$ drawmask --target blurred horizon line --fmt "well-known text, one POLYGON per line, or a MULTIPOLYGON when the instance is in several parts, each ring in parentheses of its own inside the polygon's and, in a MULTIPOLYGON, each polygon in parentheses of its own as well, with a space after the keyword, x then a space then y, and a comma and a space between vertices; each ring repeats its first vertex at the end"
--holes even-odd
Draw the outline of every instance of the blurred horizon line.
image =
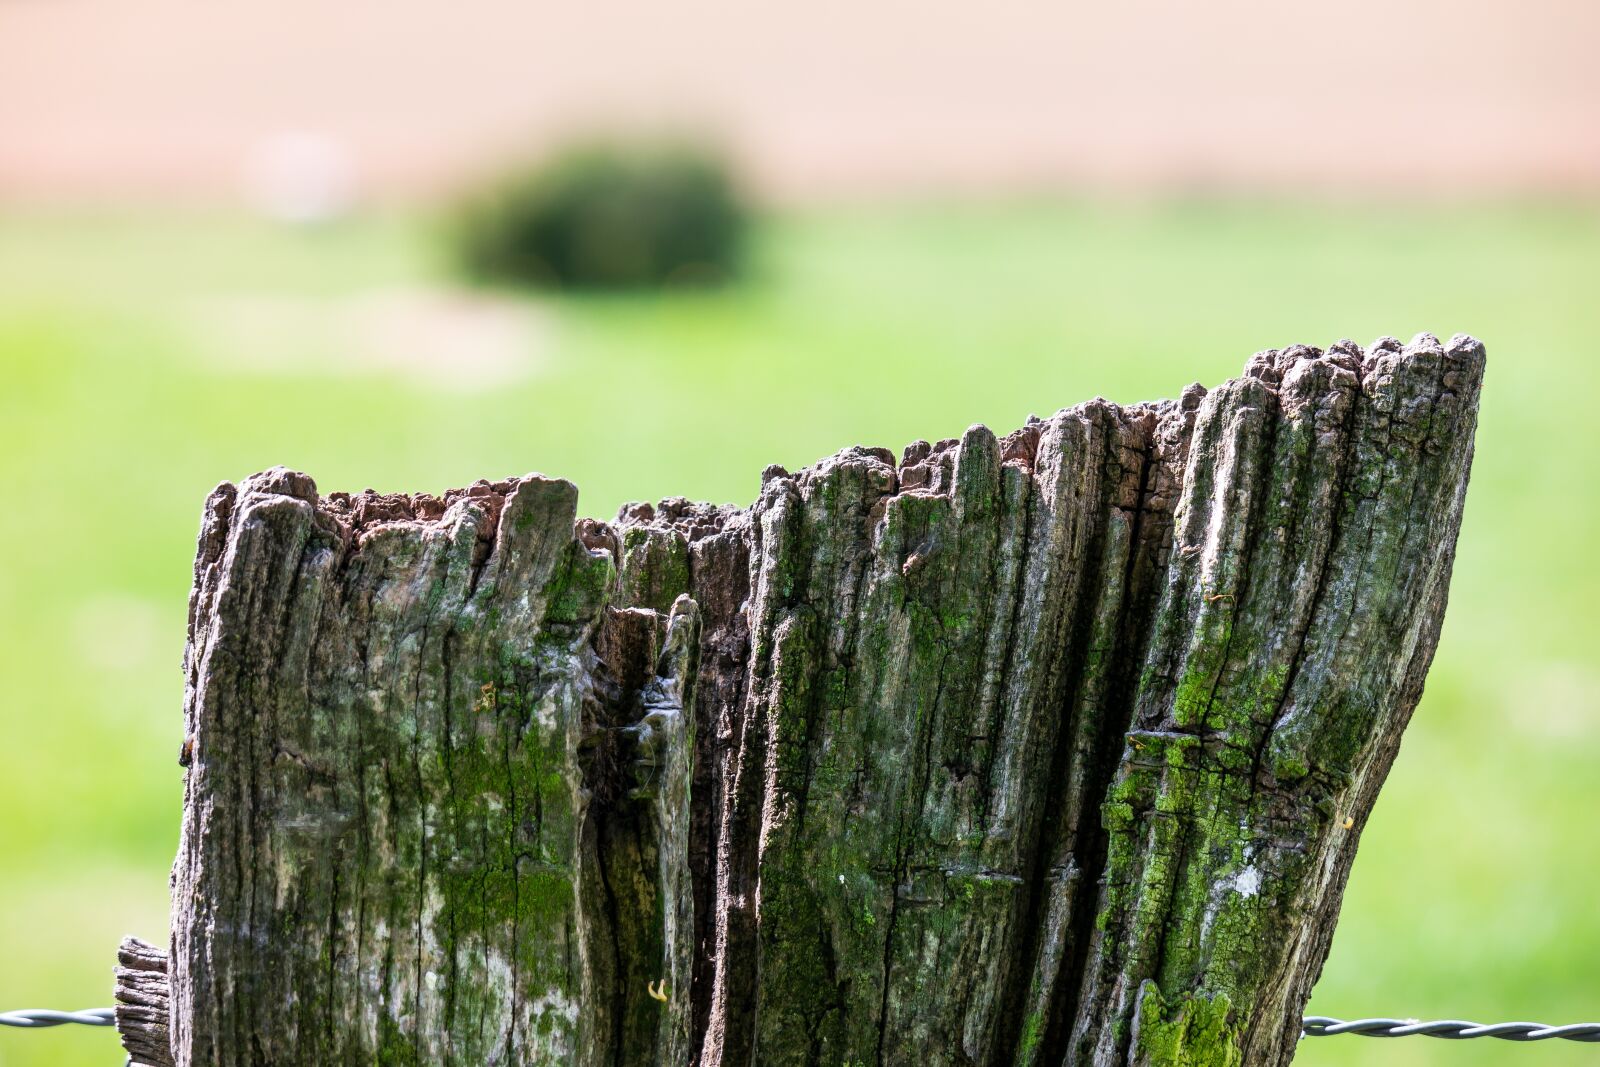
POLYGON ((252 201, 275 182, 309 181, 335 201, 414 204, 439 198, 483 172, 597 133, 690 132, 724 145, 762 199, 782 204, 899 196, 1024 195, 1040 187, 1070 187, 1091 195, 1229 189, 1244 195, 1567 196, 1600 192, 1600 69, 1590 52, 1600 33, 1600 6, 1581 0, 1529 0, 1517 6, 1461 5, 1450 0, 1348 0, 1336 13, 1244 0, 1188 6, 1149 0, 1065 10, 1021 0, 937 12, 899 0, 864 7, 839 0, 753 9, 723 0, 687 0, 661 9, 480 0, 469 13, 431 2, 248 0, 222 7, 181 0, 24 0, 0 4, 0 198, 24 203, 252 201))

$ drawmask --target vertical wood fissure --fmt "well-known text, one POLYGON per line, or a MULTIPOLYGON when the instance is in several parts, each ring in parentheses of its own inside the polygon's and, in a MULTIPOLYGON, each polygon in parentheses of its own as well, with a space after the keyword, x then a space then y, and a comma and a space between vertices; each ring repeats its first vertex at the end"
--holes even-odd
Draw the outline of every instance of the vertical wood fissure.
MULTIPOLYGON (((1132 674, 1146 638, 1141 618, 1142 592, 1135 584, 1141 558, 1147 551, 1144 538, 1156 461, 1154 431, 1143 444, 1137 501, 1129 536, 1129 549, 1122 577, 1122 599, 1118 606, 1117 647, 1129 653, 1118 658, 1106 705, 1111 718, 1097 731, 1091 778, 1080 787, 1093 804, 1106 794, 1116 770, 1116 752, 1132 720, 1136 694, 1132 674)), ((1086 885, 1084 872, 1097 872, 1104 867, 1107 844, 1105 831, 1099 818, 1080 819, 1070 852, 1079 871, 1067 923, 1069 946, 1087 946, 1098 903, 1093 885, 1086 885)), ((1069 965, 1056 982, 1059 993, 1047 1018, 1038 1063, 1057 1064, 1065 1058, 1071 1023, 1076 1014, 1088 960, 1088 952, 1076 951, 1066 958, 1069 965)), ((1038 934, 1044 933, 1035 925, 1030 926, 1038 934)))

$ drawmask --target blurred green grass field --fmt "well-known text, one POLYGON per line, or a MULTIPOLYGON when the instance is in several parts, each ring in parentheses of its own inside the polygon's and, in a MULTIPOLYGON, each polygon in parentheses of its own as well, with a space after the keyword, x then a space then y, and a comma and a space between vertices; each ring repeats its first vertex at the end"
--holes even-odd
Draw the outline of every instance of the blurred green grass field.
MULTIPOLYGON (((609 518, 621 500, 671 495, 748 502, 767 462, 799 467, 844 445, 954 436, 975 420, 1002 429, 1100 393, 1120 402, 1176 395, 1189 380, 1221 381, 1259 347, 1461 330, 1485 340, 1491 360, 1449 615, 1427 693, 1360 848, 1332 955, 1311 1010, 1327 1014, 1573 1021, 1600 1018, 1600 689, 1597 426, 1592 410, 1600 380, 1600 204, 1417 207, 1178 204, 1156 206, 1043 203, 830 210, 782 217, 762 227, 750 280, 724 292, 517 302, 453 292, 423 219, 377 217, 304 232, 230 216, 0 215, 0 650, 0 1008, 108 1004, 109 968, 120 935, 165 936, 166 884, 180 813, 180 660, 191 554, 201 502, 214 483, 282 462, 312 472, 323 488, 435 489, 537 469, 577 481, 583 512, 609 518), (465 369, 447 375, 426 359, 461 335, 465 369)), ((1562 1065, 1594 1062, 1593 1048, 1339 1038, 1306 1043, 1299 1064, 1562 1065)), ((0 1031, 0 1066, 122 1063, 108 1031, 0 1031)))

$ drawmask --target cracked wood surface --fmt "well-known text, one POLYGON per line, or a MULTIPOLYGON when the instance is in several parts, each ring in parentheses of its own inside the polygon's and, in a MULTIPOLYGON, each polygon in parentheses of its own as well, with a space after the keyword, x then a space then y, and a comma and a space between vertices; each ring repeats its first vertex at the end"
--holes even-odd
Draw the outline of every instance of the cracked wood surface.
POLYGON ((216 490, 207 503, 189 615, 183 835, 173 877, 169 1042, 178 1067, 331 1064, 1093 1064, 1288 1064, 1304 1004, 1325 957, 1358 836, 1417 701, 1439 634, 1471 458, 1484 352, 1471 338, 1265 351, 1222 387, 1126 408, 1097 399, 998 438, 981 426, 936 445, 846 450, 795 475, 769 467, 753 506, 627 505, 612 524, 579 518, 572 484, 535 475, 434 496, 320 495, 309 478, 280 468, 216 490))

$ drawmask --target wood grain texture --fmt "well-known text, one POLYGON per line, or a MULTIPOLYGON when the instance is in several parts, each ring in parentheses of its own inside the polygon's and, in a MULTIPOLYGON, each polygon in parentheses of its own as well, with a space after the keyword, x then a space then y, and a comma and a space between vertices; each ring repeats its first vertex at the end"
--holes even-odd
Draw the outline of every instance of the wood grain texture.
POLYGON ((433 496, 319 495, 309 477, 279 469, 219 488, 207 503, 190 610, 183 836, 172 885, 171 1048, 177 1067, 330 1064, 1286 1064, 1293 1055, 1301 1010, 1325 956, 1358 836, 1417 700, 1439 634, 1472 453, 1484 351, 1473 339, 1265 351, 1234 381, 1153 405, 1083 404, 999 438, 978 426, 954 442, 844 451, 795 475, 771 467, 751 508, 631 504, 610 524, 578 518, 574 486, 535 475, 433 496))
POLYGON ((117 966, 115 970, 115 1023, 128 1058, 128 1067, 173 1067, 169 1026, 170 1008, 169 999, 168 956, 164 950, 136 938, 127 937, 119 947, 117 966))

